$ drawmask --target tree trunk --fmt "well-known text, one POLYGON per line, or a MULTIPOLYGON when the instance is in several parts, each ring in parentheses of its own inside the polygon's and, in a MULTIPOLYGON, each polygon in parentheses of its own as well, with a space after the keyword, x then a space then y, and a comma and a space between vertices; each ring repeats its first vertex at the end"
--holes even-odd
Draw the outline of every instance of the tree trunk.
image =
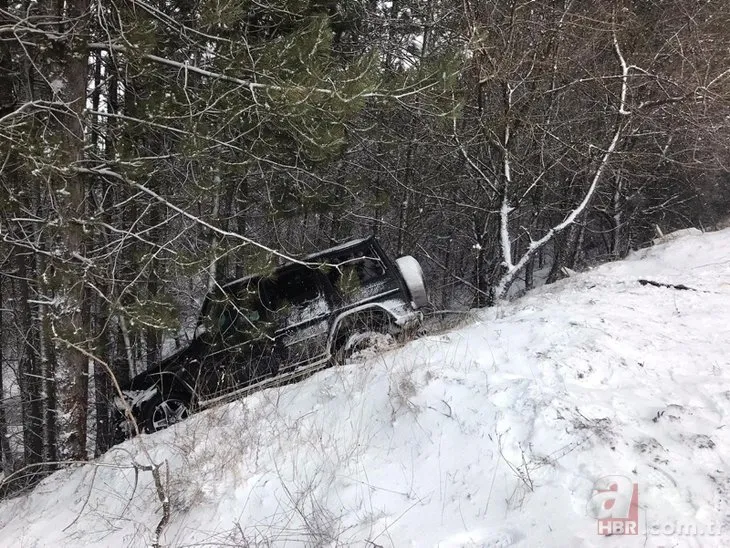
POLYGON ((401 256, 405 253, 406 237, 410 229, 410 214, 412 194, 411 188, 413 167, 413 158, 417 145, 413 139, 413 132, 412 130, 406 154, 406 162, 403 186, 403 193, 401 201, 399 205, 399 218, 397 248, 397 255, 401 256))
POLYGON ((450 237, 447 242, 447 248, 445 254, 443 272, 441 278, 441 307, 445 309, 450 305, 451 299, 451 292, 447 288, 447 284, 449 283, 450 265, 452 253, 452 240, 450 237))
POLYGON ((51 325, 50 314, 46 313, 45 307, 40 310, 42 321, 42 326, 43 372, 46 397, 45 420, 46 459, 51 462, 59 461, 58 426, 58 406, 56 373, 57 369, 57 356, 54 345, 51 325))
POLYGON ((66 104, 66 113, 58 115, 58 123, 54 129, 61 135, 59 164, 64 169, 55 181, 55 190, 58 196, 60 238, 65 248, 65 261, 61 264, 63 287, 67 287, 64 306, 57 311, 55 333, 63 333, 64 359, 68 372, 69 384, 62 403, 63 411, 68 418, 66 446, 67 457, 76 460, 86 460, 88 389, 88 360, 83 351, 89 331, 87 307, 85 300, 85 274, 82 270, 85 253, 85 240, 83 223, 85 218, 86 196, 84 176, 73 170, 84 160, 84 133, 83 118, 86 105, 87 71, 87 50, 83 34, 89 14, 89 0, 69 0, 63 4, 58 5, 60 21, 73 22, 73 30, 66 42, 57 45, 56 73, 53 77, 64 84, 56 89, 58 99, 66 104))
MULTIPOLYGON (((4 351, 3 353, 5 337, 2 337, 2 342, 0 345, 0 469, 6 477, 12 472, 14 459, 11 451, 10 442, 8 437, 6 413, 5 412, 5 396, 3 372, 5 366, 4 351)), ((3 319, 3 309, 5 305, 4 298, 4 286, 5 275, 0 272, 0 333, 4 333, 3 319)))
MULTIPOLYGON (((94 393, 95 415, 95 445, 94 452, 95 456, 99 456, 109 448, 112 441, 111 408, 110 404, 113 400, 114 394, 108 372, 105 367, 98 362, 94 362, 94 393)), ((94 350, 94 355, 98 356, 108 364, 113 363, 113 355, 111 349, 111 319, 106 302, 100 301, 97 313, 98 324, 96 330, 99 335, 99 343, 94 350)))
POLYGON ((621 170, 617 170, 614 180, 614 193, 612 199, 612 237, 611 254, 613 259, 619 259, 624 257, 628 251, 629 245, 629 232, 626 226, 626 200, 624 196, 624 191, 621 170))
POLYGON ((524 286, 525 291, 531 290, 534 286, 534 271, 535 261, 536 257, 534 255, 527 263, 525 267, 525 288, 524 286))
POLYGON ((27 263, 34 259, 34 255, 24 250, 16 248, 15 254, 19 291, 18 314, 15 321, 20 328, 22 338, 19 359, 19 382, 21 390, 21 399, 23 423, 24 455, 24 460, 26 464, 40 463, 43 459, 43 423, 41 370, 39 366, 38 345, 37 317, 31 304, 30 277, 34 270, 33 266, 27 263))
POLYGON ((550 284, 558 280, 561 274, 561 269, 564 263, 564 259, 567 236, 568 235, 564 233, 553 238, 552 245, 552 264, 547 278, 546 283, 550 284))

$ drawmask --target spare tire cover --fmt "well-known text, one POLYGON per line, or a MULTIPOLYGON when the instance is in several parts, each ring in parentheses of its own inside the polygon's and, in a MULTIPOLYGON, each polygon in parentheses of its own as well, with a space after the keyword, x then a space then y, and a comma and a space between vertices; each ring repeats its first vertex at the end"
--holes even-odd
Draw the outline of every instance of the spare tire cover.
POLYGON ((420 308, 428 304, 428 299, 422 269, 418 261, 413 256, 404 256, 396 259, 396 264, 404 280, 410 295, 411 300, 415 308, 420 308))

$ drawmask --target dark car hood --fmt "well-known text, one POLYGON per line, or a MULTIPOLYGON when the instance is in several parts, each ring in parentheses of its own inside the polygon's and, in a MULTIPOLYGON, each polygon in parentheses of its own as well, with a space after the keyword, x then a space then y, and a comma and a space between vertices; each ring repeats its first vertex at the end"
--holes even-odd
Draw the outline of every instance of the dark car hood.
POLYGON ((174 371, 197 356, 204 345, 200 339, 196 338, 188 345, 178 350, 134 377, 122 390, 143 390, 151 387, 157 382, 160 373, 174 371))

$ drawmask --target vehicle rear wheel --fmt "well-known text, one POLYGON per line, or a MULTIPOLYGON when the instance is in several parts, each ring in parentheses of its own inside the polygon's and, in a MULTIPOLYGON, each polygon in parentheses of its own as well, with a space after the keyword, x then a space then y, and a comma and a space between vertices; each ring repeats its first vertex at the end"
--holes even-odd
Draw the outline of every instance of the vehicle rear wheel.
POLYGON ((145 415, 145 431, 148 433, 153 433, 185 420, 191 414, 189 397, 182 394, 171 394, 164 397, 158 393, 149 403, 145 415))
POLYGON ((332 359, 333 365, 343 365, 354 355, 370 347, 387 347, 394 343, 394 335, 396 331, 392 321, 381 314, 365 314, 349 320, 346 325, 340 327, 332 359))

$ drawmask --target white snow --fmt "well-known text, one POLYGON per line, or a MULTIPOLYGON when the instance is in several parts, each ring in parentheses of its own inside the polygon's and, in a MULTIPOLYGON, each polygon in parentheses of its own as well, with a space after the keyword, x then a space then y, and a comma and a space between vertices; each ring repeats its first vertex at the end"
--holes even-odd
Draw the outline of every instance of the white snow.
POLYGON ((50 84, 50 88, 54 96, 58 94, 65 89, 67 84, 65 79, 59 78, 55 78, 50 84))
POLYGON ((0 503, 1 546, 147 546, 162 513, 149 471, 136 478, 131 463, 167 462, 170 471, 167 486, 172 515, 162 535, 162 545, 371 546, 605 547, 730 546, 730 357, 730 230, 700 235, 692 233, 532 292, 518 301, 478 313, 476 322, 459 330, 425 337, 357 364, 326 370, 300 383, 268 390, 198 415, 161 433, 128 441, 92 463, 55 473, 29 495, 0 503), (639 484, 639 535, 598 536, 596 519, 589 512, 595 481, 616 474, 639 484), (639 285, 640 278, 697 288, 697 292, 639 285))
POLYGON ((686 229, 678 230, 674 232, 658 237, 653 240, 654 245, 665 243, 687 236, 696 236, 702 234, 702 232, 695 228, 688 228, 686 229))

